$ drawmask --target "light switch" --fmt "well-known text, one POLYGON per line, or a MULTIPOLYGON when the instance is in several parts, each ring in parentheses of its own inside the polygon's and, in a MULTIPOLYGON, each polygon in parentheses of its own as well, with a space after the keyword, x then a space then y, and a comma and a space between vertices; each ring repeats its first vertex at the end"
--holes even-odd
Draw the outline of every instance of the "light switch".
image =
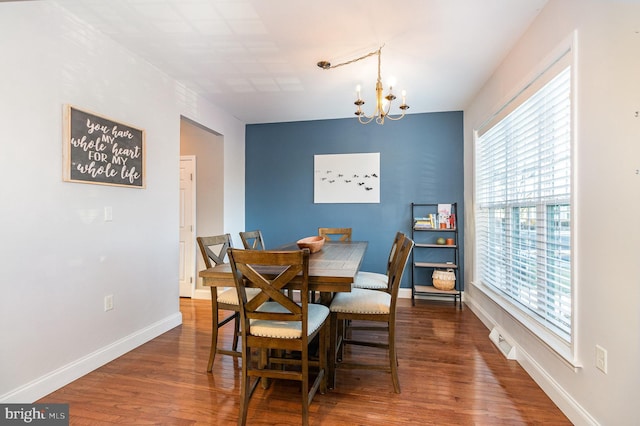
POLYGON ((111 206, 106 206, 108 207, 104 207, 104 221, 106 222, 113 221, 112 208, 111 206))
POLYGON ((602 347, 598 345, 596 345, 596 367, 604 373, 607 374, 607 350, 602 347))

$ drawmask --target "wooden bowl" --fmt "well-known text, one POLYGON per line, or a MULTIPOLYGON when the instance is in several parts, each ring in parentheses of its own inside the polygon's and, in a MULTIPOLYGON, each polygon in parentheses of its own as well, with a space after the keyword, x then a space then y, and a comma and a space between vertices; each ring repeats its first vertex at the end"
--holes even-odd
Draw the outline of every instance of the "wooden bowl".
POLYGON ((309 249, 310 253, 314 253, 320 251, 325 241, 324 237, 320 236, 312 236, 310 237, 303 238, 297 241, 297 244, 300 249, 307 248, 309 249))

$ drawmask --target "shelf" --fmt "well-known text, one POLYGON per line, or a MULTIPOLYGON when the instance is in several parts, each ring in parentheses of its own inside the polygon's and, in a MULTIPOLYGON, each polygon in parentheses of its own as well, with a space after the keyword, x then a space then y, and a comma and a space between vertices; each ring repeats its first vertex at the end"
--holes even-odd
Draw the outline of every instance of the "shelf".
POLYGON ((415 290, 416 294, 424 293, 433 294, 452 295, 456 296, 460 293, 457 289, 447 290, 441 290, 434 287, 430 285, 423 285, 415 284, 415 290))
POLYGON ((440 204, 436 203, 411 203, 411 234, 415 244, 411 257, 412 304, 415 299, 415 296, 453 298, 454 305, 459 302, 462 307, 462 291, 457 288, 462 288, 463 284, 459 269, 460 257, 459 251, 461 242, 458 233, 458 218, 457 203, 440 204), (457 287, 451 290, 439 290, 433 286, 431 270, 451 270, 455 276, 457 287), (453 244, 436 244, 436 240, 442 242, 447 240, 453 244), (447 224, 451 228, 440 228, 439 223, 447 224), (427 228, 420 227, 424 224, 431 226, 427 228))
POLYGON ((416 231, 423 232, 455 232, 458 230, 455 228, 428 228, 424 229, 420 228, 415 228, 414 226, 413 230, 416 231))
POLYGON ((414 265, 415 267, 426 268, 439 268, 452 269, 456 269, 459 267, 455 264, 447 263, 443 263, 421 262, 415 262, 414 265))
POLYGON ((448 248, 450 249, 457 248, 457 245, 453 244, 453 245, 442 244, 422 243, 417 243, 416 242, 415 247, 422 248, 448 248))

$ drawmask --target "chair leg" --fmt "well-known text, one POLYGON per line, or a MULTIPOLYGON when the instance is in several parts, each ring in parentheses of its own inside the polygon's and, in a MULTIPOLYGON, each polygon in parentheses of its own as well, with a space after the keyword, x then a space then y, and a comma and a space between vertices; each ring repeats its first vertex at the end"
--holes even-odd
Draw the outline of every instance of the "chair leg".
POLYGON ((329 348, 327 348, 328 357, 327 361, 328 367, 328 385, 331 389, 335 388, 335 380, 336 360, 337 354, 336 347, 338 339, 337 338, 337 324, 338 322, 336 314, 332 313, 330 316, 329 339, 329 348))
POLYGON ((207 368, 207 372, 212 372, 212 369, 215 358, 215 356, 217 352, 217 335, 218 330, 217 323, 214 322, 212 325, 212 335, 210 351, 208 364, 207 368))
POLYGON ((348 320, 344 319, 338 321, 336 326, 337 328, 337 351, 336 356, 337 362, 342 362, 344 355, 344 349, 345 345, 344 341, 346 337, 347 325, 348 320))
POLYGON ((251 394, 252 393, 251 378, 248 374, 248 366, 251 361, 250 351, 246 350, 243 344, 242 378, 241 382, 240 405, 238 421, 238 425, 242 426, 246 425, 248 411, 248 407, 251 394))
POLYGON ((319 337, 318 359, 319 363, 319 369, 318 374, 323 374, 320 384, 320 393, 325 395, 327 388, 327 345, 329 337, 327 333, 328 326, 327 328, 326 326, 321 329, 319 337))
POLYGON ((395 327, 393 324, 389 324, 388 340, 389 352, 389 358, 392 380, 395 393, 399 394, 401 393, 398 375, 398 361, 396 348, 395 341, 395 327))
POLYGON ((208 364, 207 368, 207 372, 212 372, 212 369, 217 351, 218 324, 218 314, 217 295, 217 291, 216 287, 211 287, 212 299, 212 333, 210 351, 208 364))
POLYGON ((301 386, 302 419, 302 426, 308 426, 309 410, 309 372, 308 347, 302 349, 301 356, 301 371, 302 375, 301 386))
MULTIPOLYGON (((258 350, 259 354, 259 369, 264 369, 271 366, 269 358, 271 354, 270 353, 271 350, 266 348, 262 348, 258 350)), ((261 383, 264 390, 268 389, 270 385, 270 381, 267 377, 263 377, 258 379, 261 383)))
POLYGON ((234 335, 233 340, 232 347, 234 351, 237 351, 237 347, 240 333, 240 316, 238 312, 237 311, 234 315, 234 335))

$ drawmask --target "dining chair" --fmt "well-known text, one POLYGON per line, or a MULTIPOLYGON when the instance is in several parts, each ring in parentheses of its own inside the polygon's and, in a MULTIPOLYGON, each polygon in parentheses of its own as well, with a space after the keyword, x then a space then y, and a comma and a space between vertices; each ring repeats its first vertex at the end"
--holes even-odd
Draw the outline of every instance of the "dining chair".
MULTIPOLYGON (((240 321, 239 315, 240 309, 235 288, 225 289, 219 292, 217 287, 211 286, 212 313, 212 332, 211 345, 207 371, 211 373, 214 362, 217 353, 239 357, 242 355, 237 349, 240 321), (218 329, 232 321, 234 322, 234 330, 233 341, 231 349, 217 348, 218 329), (221 310, 233 312, 221 320, 219 318, 219 314, 221 310)), ((220 235, 203 237, 197 237, 197 241, 205 264, 206 269, 224 263, 227 253, 227 249, 232 246, 232 242, 230 234, 224 234, 220 235)), ((248 296, 250 298, 257 294, 257 290, 249 289, 248 296)))
POLYGON ((352 241, 352 228, 340 228, 318 227, 318 235, 324 237, 327 241, 331 241, 335 240, 343 242, 348 241, 352 241))
POLYGON ((308 426, 309 406, 318 389, 322 393, 326 392, 327 350, 329 309, 324 305, 308 303, 309 255, 308 249, 293 251, 268 251, 244 250, 229 248, 228 254, 236 286, 241 312, 242 370, 239 425, 246 425, 249 401, 259 382, 273 379, 295 380, 301 382, 302 424, 308 426), (294 279, 299 280, 300 300, 295 300, 282 290, 294 279), (318 360, 310 359, 309 344, 318 335, 318 360), (310 386, 309 366, 318 367, 318 373, 310 386), (259 294, 249 301, 248 287, 259 289, 259 294), (299 358, 287 356, 292 353, 299 353, 299 358), (287 368, 294 364, 299 368, 287 368))
POLYGON ((239 232, 243 245, 245 249, 254 250, 265 250, 265 246, 264 241, 262 234, 260 230, 255 230, 253 231, 249 231, 239 232))
MULTIPOLYGON (((390 269, 388 277, 388 285, 385 291, 355 288, 350 293, 339 293, 335 295, 330 306, 330 347, 333 351, 329 357, 329 376, 331 383, 335 383, 335 372, 336 368, 379 370, 390 371, 395 393, 401 393, 398 375, 398 361, 395 341, 396 331, 396 306, 399 289, 409 256, 414 244, 413 240, 405 236, 396 249, 398 253, 390 269), (344 346, 349 344, 387 349, 388 364, 376 364, 369 362, 345 362, 344 357, 344 346), (387 333, 387 342, 378 339, 360 340, 345 337, 344 328, 337 325, 347 320, 380 323, 383 325, 351 326, 351 330, 382 331, 387 333)), ((357 358, 353 352, 350 357, 357 358)))
POLYGON ((405 236, 402 232, 397 232, 393 241, 387 261, 386 269, 385 273, 381 273, 365 271, 359 271, 356 276, 352 285, 355 288, 360 288, 380 290, 385 290, 388 286, 388 274, 391 266, 397 253, 396 249, 398 245, 405 236))

